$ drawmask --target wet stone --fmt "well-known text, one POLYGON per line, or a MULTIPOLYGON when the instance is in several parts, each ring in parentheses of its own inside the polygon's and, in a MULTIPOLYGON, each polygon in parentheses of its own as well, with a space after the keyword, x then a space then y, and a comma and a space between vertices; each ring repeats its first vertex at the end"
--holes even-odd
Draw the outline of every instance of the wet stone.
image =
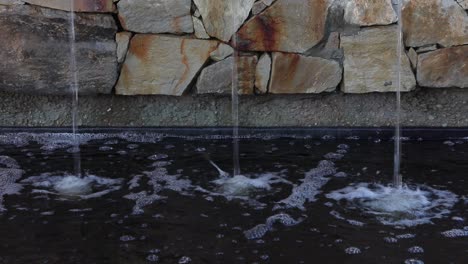
MULTIPOLYGON (((0 49, 0 59, 9 63, 0 64, 0 74, 2 78, 0 85, 0 91, 4 91, 39 94, 71 94, 72 90, 70 86, 74 77, 70 71, 71 56, 70 58, 69 12, 28 5, 17 5, 15 6, 0 6, 0 38, 2 42, 2 49, 0 49)), ((79 94, 87 94, 110 93, 117 78, 117 46, 115 40, 117 29, 116 23, 111 15, 77 13, 75 17, 75 27, 76 37, 79 41, 76 45, 77 78, 79 82, 79 94)))

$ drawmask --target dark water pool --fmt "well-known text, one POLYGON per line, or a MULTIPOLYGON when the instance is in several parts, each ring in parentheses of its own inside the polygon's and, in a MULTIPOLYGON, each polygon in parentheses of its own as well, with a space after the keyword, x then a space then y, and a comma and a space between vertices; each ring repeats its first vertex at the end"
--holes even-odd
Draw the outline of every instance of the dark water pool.
MULTIPOLYGON (((208 160, 228 172, 232 171, 232 141, 225 138, 196 139, 158 136, 147 134, 120 134, 116 135, 88 134, 80 136, 82 167, 91 187, 79 195, 64 195, 59 192, 56 181, 73 174, 73 156, 69 134, 0 134, 0 263, 468 263, 468 139, 436 140, 408 140, 403 143, 402 171, 405 183, 414 191, 418 188, 427 193, 428 204, 421 207, 429 211, 391 214, 376 212, 362 205, 370 199, 362 198, 363 204, 344 199, 333 199, 333 195, 347 187, 366 190, 390 185, 393 162, 393 144, 391 140, 325 137, 321 139, 303 138, 247 138, 240 141, 241 173, 249 178, 261 178, 260 187, 236 193, 229 186, 213 183, 221 176, 208 160)), ((402 201, 384 200, 385 206, 402 201)))

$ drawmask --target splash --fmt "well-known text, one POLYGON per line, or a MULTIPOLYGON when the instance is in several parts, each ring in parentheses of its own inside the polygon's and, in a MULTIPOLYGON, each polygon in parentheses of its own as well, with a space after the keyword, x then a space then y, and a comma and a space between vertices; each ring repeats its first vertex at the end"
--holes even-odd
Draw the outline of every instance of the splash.
POLYGON ((86 175, 82 177, 67 174, 58 176, 47 173, 39 176, 32 176, 22 181, 20 183, 33 185, 33 193, 38 193, 59 195, 63 197, 72 197, 84 199, 88 199, 100 197, 113 191, 120 189, 122 179, 112 179, 100 177, 93 175, 86 175))
POLYGON ((263 190, 271 190, 271 184, 278 183, 289 183, 281 177, 272 173, 265 173, 258 175, 236 175, 232 177, 228 173, 224 171, 216 164, 213 161, 209 160, 210 164, 217 169, 220 177, 212 182, 217 186, 217 192, 228 196, 247 196, 252 193, 256 191, 263 190))
POLYGON ((349 207, 357 207, 367 213, 375 216, 382 223, 386 225, 392 225, 413 226, 421 224, 428 224, 432 223, 432 219, 442 218, 449 214, 451 209, 458 200, 458 196, 448 191, 439 190, 426 186, 422 185, 416 188, 411 188, 407 186, 396 188, 375 184, 360 183, 338 190, 332 192, 326 195, 327 198, 339 201, 345 201, 349 207))

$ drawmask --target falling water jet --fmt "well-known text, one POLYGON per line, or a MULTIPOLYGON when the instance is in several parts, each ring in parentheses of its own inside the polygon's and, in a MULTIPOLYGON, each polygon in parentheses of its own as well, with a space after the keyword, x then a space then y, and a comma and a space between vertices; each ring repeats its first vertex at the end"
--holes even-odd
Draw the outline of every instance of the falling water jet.
POLYGON ((394 187, 398 188, 402 188, 402 176, 400 171, 401 165, 401 129, 400 125, 401 107, 401 55, 403 47, 402 15, 402 0, 396 0, 397 2, 398 29, 397 46, 397 75, 396 108, 396 123, 395 128, 394 151, 394 160, 393 183, 394 187))
POLYGON ((77 139, 78 127, 77 123, 78 111, 78 98, 79 100, 78 92, 79 92, 77 71, 76 56, 76 44, 75 21, 74 4, 74 0, 70 0, 70 31, 69 35, 70 47, 70 71, 72 79, 70 86, 72 93, 72 125, 73 147, 74 171, 76 176, 81 176, 81 158, 78 137, 77 139))
MULTIPOLYGON (((233 137, 233 176, 240 175, 241 173, 240 169, 239 152, 239 118, 238 107, 239 103, 238 86, 238 81, 237 62, 238 58, 237 41, 237 37, 235 33, 232 38, 232 42, 234 47, 234 62, 232 68, 232 100, 231 104, 232 108, 232 115, 233 137)), ((231 24, 234 25, 234 23, 231 24)))

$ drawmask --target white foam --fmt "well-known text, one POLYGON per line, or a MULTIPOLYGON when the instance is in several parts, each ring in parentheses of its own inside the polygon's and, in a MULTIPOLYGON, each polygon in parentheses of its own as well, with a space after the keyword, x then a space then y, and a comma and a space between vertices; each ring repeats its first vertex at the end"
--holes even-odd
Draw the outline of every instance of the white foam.
POLYGON ((349 255, 354 255, 361 254, 361 250, 359 248, 355 247, 349 247, 345 249, 345 253, 349 255))
POLYGON ((424 262, 418 259, 406 259, 404 262, 404 264, 424 264, 424 262))
POLYGON ((329 180, 328 176, 332 175, 336 173, 336 169, 333 162, 326 160, 322 160, 324 161, 320 161, 317 167, 309 171, 305 175, 305 177, 300 185, 294 187, 290 196, 278 202, 273 209, 274 210, 292 208, 296 208, 301 210, 305 210, 304 205, 307 202, 312 202, 316 200, 316 196, 322 192, 320 190, 329 180))
POLYGON ((168 155, 164 154, 156 154, 149 156, 148 159, 153 160, 158 160, 168 158, 168 155))
POLYGON ((241 175, 237 175, 233 177, 225 178, 221 178, 212 182, 219 186, 219 190, 223 193, 230 196, 238 196, 247 195, 253 191, 258 189, 269 190, 271 189, 271 185, 269 183, 275 176, 271 174, 266 174, 256 178, 251 178, 241 175))
POLYGON ((326 194, 327 198, 339 201, 345 200, 352 205, 360 208, 366 212, 375 215, 383 224, 392 225, 412 226, 420 224, 432 223, 432 219, 445 217, 457 201, 457 195, 447 191, 438 190, 427 186, 421 186, 417 188, 412 188, 406 187, 400 188, 396 188, 375 184, 360 183, 326 194))
POLYGON ((260 224, 248 230, 244 231, 244 235, 247 239, 252 240, 262 238, 265 234, 273 229, 274 224, 278 223, 282 225, 287 227, 291 226, 295 226, 303 221, 303 219, 300 219, 296 220, 289 215, 290 214, 281 213, 279 214, 273 215, 267 218, 265 224, 260 224))
POLYGON ((20 182, 24 184, 30 184, 37 189, 33 189, 33 193, 55 194, 57 195, 77 197, 83 199, 88 199, 100 197, 113 191, 120 189, 120 184, 123 179, 112 179, 100 177, 93 175, 87 175, 83 177, 80 177, 73 175, 66 174, 58 176, 59 175, 53 175, 49 173, 46 173, 39 176, 32 176, 20 182))
POLYGON ((5 194, 6 195, 10 195, 19 194, 22 188, 20 184, 16 183, 22 176, 24 172, 19 167, 18 163, 13 159, 7 156, 0 156, 0 212, 7 211, 3 204, 5 194))
MULTIPOLYGON (((169 175, 166 168, 162 167, 156 167, 151 171, 146 171, 142 174, 148 179, 148 185, 152 187, 151 190, 146 190, 136 193, 131 193, 123 197, 135 201, 132 214, 136 215, 144 213, 144 207, 152 204, 156 201, 167 198, 159 194, 164 190, 171 190, 177 192, 182 195, 191 195, 190 191, 195 189, 190 180, 182 178, 181 175, 169 175)), ((139 182, 143 176, 134 176, 136 177, 130 181, 131 190, 139 187, 138 180, 139 182)))
POLYGON ((6 156, 0 156, 0 167, 3 167, 13 169, 18 169, 20 168, 16 160, 10 157, 6 156))
POLYGON ((416 254, 420 254, 424 253, 424 249, 422 247, 418 246, 412 246, 414 247, 410 247, 408 250, 409 253, 416 254))
POLYGON ((88 178, 83 178, 75 176, 66 176, 55 182, 53 184, 53 188, 58 192, 62 194, 69 195, 80 195, 89 193, 92 189, 91 188, 91 180, 88 178))
POLYGON ((468 230, 460 229, 450 229, 452 230, 445 231, 441 233, 444 237, 451 238, 468 237, 468 230))
POLYGON ((258 190, 271 190, 271 184, 278 183, 289 183, 288 181, 277 175, 272 173, 265 173, 257 175, 240 175, 230 176, 230 174, 224 171, 212 161, 208 160, 212 166, 216 168, 219 174, 219 178, 213 181, 212 182, 218 186, 216 191, 220 194, 230 197, 230 198, 238 196, 248 196, 249 194, 258 190))

